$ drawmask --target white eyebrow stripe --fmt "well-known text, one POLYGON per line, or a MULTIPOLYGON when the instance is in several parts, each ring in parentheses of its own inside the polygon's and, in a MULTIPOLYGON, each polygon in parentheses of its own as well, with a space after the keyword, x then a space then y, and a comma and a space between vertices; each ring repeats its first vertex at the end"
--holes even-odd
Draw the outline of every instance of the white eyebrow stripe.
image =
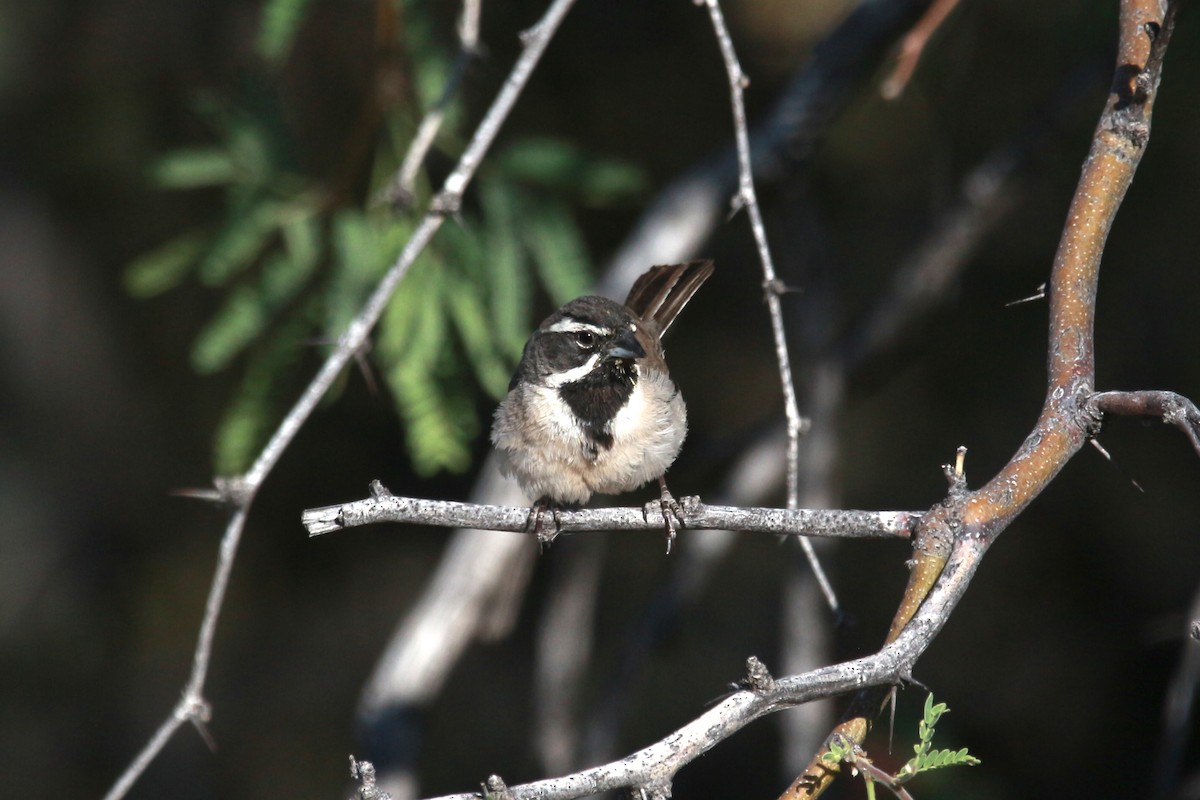
POLYGON ((556 388, 569 383, 572 383, 585 377, 593 370, 600 357, 600 353, 594 353, 583 365, 563 372, 555 373, 546 376, 545 381, 545 385, 556 388))
POLYGON ((586 331, 601 336, 607 336, 612 333, 611 329, 603 326, 594 325, 571 318, 565 318, 550 326, 546 332, 563 333, 561 332, 572 333, 586 331))

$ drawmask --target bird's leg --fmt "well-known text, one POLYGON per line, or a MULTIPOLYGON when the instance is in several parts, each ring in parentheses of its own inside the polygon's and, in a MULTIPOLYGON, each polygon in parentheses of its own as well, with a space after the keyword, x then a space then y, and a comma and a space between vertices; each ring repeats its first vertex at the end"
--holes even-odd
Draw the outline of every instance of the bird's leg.
POLYGON ((683 510, 671 493, 668 488, 664 476, 659 476, 658 481, 660 488, 660 506, 665 526, 667 538, 667 551, 669 555, 673 543, 677 535, 675 522, 676 518, 682 526, 683 522, 683 510))
POLYGON ((530 509, 530 516, 527 529, 531 528, 539 543, 539 549, 543 551, 545 547, 549 546, 561 531, 561 526, 559 516, 560 505, 548 497, 542 497, 536 501, 530 509), (544 514, 549 510, 554 522, 553 532, 544 530, 544 514))

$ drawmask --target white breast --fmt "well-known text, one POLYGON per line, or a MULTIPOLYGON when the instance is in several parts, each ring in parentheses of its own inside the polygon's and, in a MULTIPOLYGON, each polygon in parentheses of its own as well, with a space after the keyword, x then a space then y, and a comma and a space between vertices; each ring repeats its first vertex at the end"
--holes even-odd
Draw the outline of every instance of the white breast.
POLYGON ((678 454, 687 432, 686 411, 683 400, 668 376, 638 365, 639 376, 628 403, 618 412, 609 430, 613 437, 612 448, 597 448, 554 388, 523 385, 506 397, 497 411, 491 439, 499 452, 502 473, 515 477, 532 500, 547 496, 560 503, 584 503, 595 493, 615 494, 631 490, 663 475, 678 454))
POLYGON ((639 378, 629 401, 617 414, 612 425, 613 447, 599 451, 589 482, 596 492, 617 493, 631 490, 662 476, 677 456, 687 433, 686 409, 681 396, 672 381, 661 372, 646 369, 638 365, 639 378))

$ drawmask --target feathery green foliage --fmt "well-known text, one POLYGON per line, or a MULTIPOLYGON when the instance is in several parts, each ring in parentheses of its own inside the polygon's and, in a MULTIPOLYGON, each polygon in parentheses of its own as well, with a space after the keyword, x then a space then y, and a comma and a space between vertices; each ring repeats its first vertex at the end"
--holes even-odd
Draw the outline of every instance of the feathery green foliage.
POLYGON ((277 67, 283 63, 291 52, 293 44, 312 0, 267 0, 263 8, 257 44, 258 53, 270 64, 277 67))
POLYGON ((919 724, 919 742, 914 747, 915 755, 897 774, 898 780, 903 781, 924 771, 948 766, 967 765, 977 765, 980 760, 968 754, 967 747, 957 751, 932 749, 932 739, 934 735, 934 729, 941 716, 949 710, 945 703, 934 704, 932 693, 926 699, 924 707, 923 718, 919 724))
POLYGON ((967 748, 956 750, 933 750, 932 743, 936 724, 943 714, 950 710, 945 703, 935 704, 931 693, 926 699, 921 720, 918 727, 919 741, 914 747, 915 755, 894 776, 874 765, 860 746, 838 734, 833 735, 827 743, 827 752, 822 755, 822 760, 829 764, 848 763, 854 773, 862 773, 868 797, 872 800, 876 797, 875 784, 879 782, 898 796, 909 797, 908 793, 899 788, 917 775, 930 770, 950 766, 968 766, 980 764, 980 760, 969 754, 967 748))
MULTIPOLYGON (((216 435, 215 462, 221 475, 243 471, 278 419, 279 404, 309 343, 336 341, 416 229, 414 220, 368 201, 389 180, 426 108, 440 102, 447 115, 438 144, 451 149, 461 146, 459 103, 441 96, 453 62, 451 44, 441 39, 427 3, 397 0, 399 41, 416 101, 383 110, 368 159, 373 184, 355 196, 297 170, 294 135, 277 95, 278 78, 247 83, 255 90, 238 102, 204 97, 197 110, 213 131, 213 141, 168 152, 148 171, 152 183, 165 190, 218 190, 224 192, 224 217, 177 236, 133 261, 124 272, 127 291, 141 297, 157 296, 192 280, 223 297, 217 310, 196 335, 190 359, 197 372, 212 373, 236 367, 245 375, 216 435)), ((630 166, 586 154, 563 142, 539 138, 510 143, 483 165, 457 225, 446 225, 401 284, 383 317, 371 355, 403 421, 406 451, 417 474, 469 468, 472 440, 480 434, 481 405, 502 397, 541 303, 557 304, 583 293, 590 283, 591 262, 571 205, 604 206, 625 201, 644 187, 642 175, 630 166)), ((310 0, 268 0, 263 10, 258 45, 269 73, 304 56, 292 50, 311 7, 310 0)), ((422 175, 414 188, 418 203, 428 202, 430 180, 422 175)))

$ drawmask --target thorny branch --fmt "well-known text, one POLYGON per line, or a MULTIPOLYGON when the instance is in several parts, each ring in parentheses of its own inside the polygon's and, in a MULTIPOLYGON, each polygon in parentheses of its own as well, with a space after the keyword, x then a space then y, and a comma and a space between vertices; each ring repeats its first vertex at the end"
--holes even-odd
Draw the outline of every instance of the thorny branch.
MULTIPOLYGON (((628 789, 648 796, 669 797, 672 777, 686 765, 755 720, 783 709, 867 686, 888 686, 907 678, 916 661, 943 626, 968 585, 984 549, 978 540, 967 539, 956 542, 943 574, 910 625, 896 640, 875 654, 793 676, 772 679, 756 658, 748 660, 748 673, 743 685, 750 687, 731 694, 708 711, 661 740, 626 757, 565 776, 506 787, 507 797, 517 800, 569 800, 618 789, 628 789)), ((443 796, 436 800, 478 800, 479 794, 467 793, 443 796)))
MULTIPOLYGON (((1027 505, 1042 492, 1069 460, 1098 430, 1103 419, 1094 412, 1094 317, 1099 268, 1107 236, 1148 141, 1153 104, 1161 75, 1162 59, 1172 31, 1177 3, 1154 0, 1124 0, 1121 4, 1117 66, 1114 81, 1071 204, 1051 273, 1047 397, 1034 429, 1004 468, 978 491, 966 492, 965 478, 953 482, 949 499, 924 516, 914 538, 915 559, 909 582, 888 634, 888 643, 900 638, 931 600, 930 590, 950 566, 951 555, 965 542, 977 543, 979 557, 1027 505)), ((834 734, 861 745, 883 698, 878 690, 860 691, 834 734)), ((808 768, 782 793, 780 800, 812 798, 824 792, 838 774, 838 767, 822 761, 826 746, 815 755, 808 768)), ((1098 401, 1114 412, 1138 405, 1134 395, 1098 401)), ((1179 419, 1178 405, 1171 403, 1169 408, 1157 406, 1164 418, 1179 419)))
POLYGON ((400 281, 440 227, 446 215, 458 209, 463 192, 522 91, 538 61, 574 0, 554 0, 541 20, 522 37, 524 48, 509 76, 476 131, 454 170, 447 176, 442 189, 400 255, 361 310, 342 335, 333 351, 264 447, 251 469, 237 479, 218 481, 217 490, 221 498, 235 507, 220 543, 218 559, 194 653, 191 674, 178 704, 104 797, 113 800, 124 796, 185 720, 201 726, 206 720, 210 709, 203 695, 215 634, 238 547, 255 495, 309 416, 348 363, 360 351, 400 281))
MULTIPOLYGON (((805 424, 799 410, 793 377, 780 297, 785 289, 776 274, 755 189, 743 94, 749 80, 742 70, 719 4, 717 0, 705 0, 728 76, 738 162, 738 190, 733 201, 733 209, 747 212, 763 272, 763 287, 770 318, 783 396, 787 428, 786 479, 787 508, 796 509, 799 505, 799 441, 805 424)), ((836 613, 839 609, 838 600, 810 542, 801 538, 799 542, 830 607, 836 613)))

